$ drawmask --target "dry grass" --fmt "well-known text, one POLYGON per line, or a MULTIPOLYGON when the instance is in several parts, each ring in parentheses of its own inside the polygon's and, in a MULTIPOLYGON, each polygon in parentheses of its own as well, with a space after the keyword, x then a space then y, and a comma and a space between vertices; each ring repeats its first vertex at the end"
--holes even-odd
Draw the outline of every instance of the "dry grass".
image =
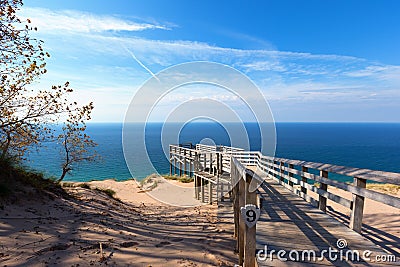
POLYGON ((163 176, 165 179, 170 180, 174 180, 184 183, 189 183, 193 181, 194 181, 194 179, 190 177, 185 175, 186 176, 179 177, 181 176, 172 176, 167 175, 163 176))
POLYGON ((384 184, 377 184, 373 183, 371 184, 367 184, 367 189, 368 189, 384 193, 394 195, 399 195, 400 193, 400 185, 384 184))

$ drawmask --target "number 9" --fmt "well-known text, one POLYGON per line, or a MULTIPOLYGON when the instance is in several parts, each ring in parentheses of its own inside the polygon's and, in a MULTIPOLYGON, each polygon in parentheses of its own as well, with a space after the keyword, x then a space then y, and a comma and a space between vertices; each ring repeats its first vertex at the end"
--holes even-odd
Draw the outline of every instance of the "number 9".
POLYGON ((256 214, 254 210, 248 210, 246 211, 247 221, 250 222, 254 222, 256 219, 256 214))

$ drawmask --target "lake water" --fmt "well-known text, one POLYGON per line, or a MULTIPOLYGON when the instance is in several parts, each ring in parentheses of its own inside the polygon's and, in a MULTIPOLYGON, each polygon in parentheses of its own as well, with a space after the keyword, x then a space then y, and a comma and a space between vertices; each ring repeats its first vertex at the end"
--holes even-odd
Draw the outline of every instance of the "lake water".
MULTIPOLYGON (((365 168, 395 172, 400 172, 400 124, 390 123, 276 123, 277 139, 276 156, 286 158, 328 163, 353 167, 365 168)), ((114 123, 90 123, 87 129, 89 135, 98 143, 97 152, 103 158, 99 161, 94 163, 83 163, 64 179, 68 181, 78 181, 101 180, 111 178, 123 180, 133 177, 141 179, 149 175, 153 171, 143 168, 143 157, 135 157, 133 173, 130 173, 125 162, 122 145, 122 124, 114 123)), ((229 136, 222 126, 216 123, 197 123, 188 123, 182 130, 179 136, 179 141, 197 143, 206 138, 212 139, 215 143, 229 146, 229 136)), ((35 151, 30 153, 26 165, 43 172, 49 176, 59 176, 61 172, 61 155, 57 147, 52 143, 35 151)), ((160 139, 162 123, 151 123, 146 126, 146 149, 153 164, 159 173, 169 173, 169 163, 162 150, 160 139)), ((252 123, 245 124, 249 137, 251 150, 259 150, 261 141, 257 125, 252 123)))

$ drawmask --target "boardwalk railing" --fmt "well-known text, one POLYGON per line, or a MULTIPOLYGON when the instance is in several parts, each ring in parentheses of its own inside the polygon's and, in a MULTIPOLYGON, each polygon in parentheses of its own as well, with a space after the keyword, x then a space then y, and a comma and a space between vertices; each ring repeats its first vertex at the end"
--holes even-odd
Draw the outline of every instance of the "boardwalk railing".
POLYGON ((257 151, 257 168, 269 177, 279 181, 284 186, 312 204, 319 207, 319 209, 325 212, 327 207, 327 199, 331 200, 351 210, 350 223, 349 227, 357 232, 361 232, 364 203, 364 199, 368 198, 396 208, 400 208, 400 198, 386 194, 367 189, 366 188, 367 181, 396 185, 400 185, 400 173, 395 173, 378 171, 341 166, 322 163, 319 163, 264 156, 257 151), (345 198, 328 191, 328 186, 350 192, 353 195, 351 200, 345 198), (332 179, 329 174, 336 174, 350 178, 353 183, 348 183, 332 179), (311 191, 318 195, 317 199, 307 192, 311 191))
MULTIPOLYGON (((253 168, 258 170, 262 175, 276 180, 285 187, 320 209, 325 212, 327 207, 327 199, 333 201, 347 208, 351 211, 349 228, 361 233, 365 197, 396 208, 400 208, 400 198, 368 189, 366 187, 367 182, 375 182, 396 185, 400 185, 400 173, 395 173, 356 168, 320 163, 272 157, 263 155, 259 152, 253 151, 243 151, 242 149, 223 146, 210 146, 197 144, 195 149, 184 148, 176 145, 170 145, 171 170, 171 174, 176 174, 175 169, 178 168, 179 175, 186 174, 190 175, 197 171, 207 171, 211 174, 219 176, 223 172, 231 173, 232 169, 231 163, 231 159, 235 158, 239 163, 247 168, 253 168), (328 190, 329 187, 340 189, 352 193, 352 198, 348 199, 333 193, 332 190, 328 190), (352 182, 348 183, 332 179, 332 174, 337 174, 345 177, 352 182)), ((236 185, 233 181, 231 185, 236 185)))

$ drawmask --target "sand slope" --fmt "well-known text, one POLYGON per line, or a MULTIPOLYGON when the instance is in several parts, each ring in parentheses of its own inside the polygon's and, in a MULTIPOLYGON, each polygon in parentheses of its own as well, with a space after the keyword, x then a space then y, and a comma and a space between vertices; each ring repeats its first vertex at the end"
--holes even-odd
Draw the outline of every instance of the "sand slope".
POLYGON ((65 188, 72 197, 68 199, 57 198, 53 200, 43 197, 31 199, 21 199, 15 203, 6 206, 0 212, 0 264, 10 266, 204 266, 233 266, 236 259, 233 250, 235 244, 232 235, 233 229, 231 224, 216 216, 216 206, 206 206, 187 208, 169 206, 158 202, 144 193, 141 193, 135 181, 117 182, 110 180, 89 183, 91 187, 112 188, 121 201, 116 200, 99 191, 77 187, 65 188), (101 243, 103 254, 99 253, 101 243))

